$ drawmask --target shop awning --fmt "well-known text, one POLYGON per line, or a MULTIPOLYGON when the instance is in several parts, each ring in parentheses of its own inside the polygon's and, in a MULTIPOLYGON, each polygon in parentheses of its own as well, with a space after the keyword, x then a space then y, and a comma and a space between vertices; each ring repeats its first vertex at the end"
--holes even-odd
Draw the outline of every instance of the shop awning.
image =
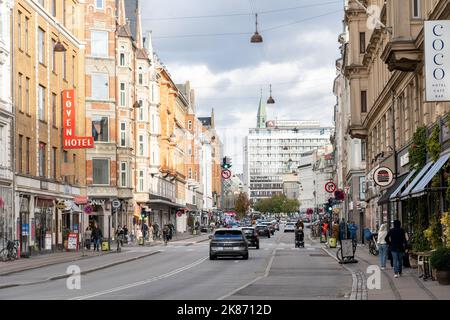
POLYGON ((433 164, 433 162, 428 162, 416 176, 414 179, 404 191, 401 195, 400 197, 402 200, 408 197, 409 196, 411 191, 417 184, 425 174, 426 174, 433 164))
POLYGON ((399 186, 401 186, 406 179, 407 177, 407 175, 405 175, 401 177, 398 177, 393 185, 389 188, 386 191, 381 197, 378 202, 379 206, 380 205, 386 204, 390 202, 390 198, 393 193, 397 190, 399 186))
POLYGON ((407 183, 412 177, 415 173, 416 171, 414 168, 402 181, 397 187, 394 191, 389 197, 390 201, 395 201, 398 196, 401 192, 401 190, 407 183))
POLYGON ((417 184, 414 188, 411 193, 412 196, 417 197, 423 195, 427 186, 433 178, 441 169, 446 163, 450 157, 450 152, 441 156, 434 164, 431 168, 417 184))

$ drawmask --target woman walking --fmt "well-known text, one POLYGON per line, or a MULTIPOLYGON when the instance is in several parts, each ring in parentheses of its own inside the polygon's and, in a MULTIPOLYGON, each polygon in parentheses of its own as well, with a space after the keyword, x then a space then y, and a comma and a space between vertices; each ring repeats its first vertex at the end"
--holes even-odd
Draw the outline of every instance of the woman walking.
POLYGON ((152 223, 150 223, 149 226, 149 241, 152 242, 153 242, 154 238, 154 228, 152 223))
POLYGON ((388 246, 385 239, 387 235, 387 224, 385 223, 383 224, 382 224, 378 232, 378 238, 377 242, 379 250, 380 258, 380 264, 381 270, 385 270, 386 268, 386 263, 388 246))
POLYGON ((87 227, 84 234, 85 244, 86 249, 89 250, 91 249, 91 242, 92 232, 90 227, 87 227))

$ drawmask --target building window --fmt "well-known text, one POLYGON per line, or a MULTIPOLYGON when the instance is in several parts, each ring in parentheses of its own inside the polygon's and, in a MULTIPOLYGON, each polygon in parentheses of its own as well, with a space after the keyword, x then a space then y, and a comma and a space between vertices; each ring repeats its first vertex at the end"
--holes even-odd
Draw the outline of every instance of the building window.
MULTIPOLYGON (((51 60, 52 58, 51 64, 52 72, 56 73, 56 53, 53 49, 52 51, 51 60)), ((54 48, 56 46, 56 42, 53 38, 52 40, 52 48, 54 48)))
POLYGON ((46 117, 45 116, 45 89, 43 86, 39 85, 38 90, 38 106, 39 120, 44 121, 45 121, 46 117))
POLYGON ((22 14, 19 10, 18 12, 17 26, 18 28, 18 48, 21 49, 22 49, 22 14))
POLYGON ((109 166, 110 164, 108 159, 93 159, 93 184, 98 185, 109 185, 109 171, 110 173, 109 166))
POLYGON ((23 113, 23 109, 22 96, 23 96, 22 89, 23 75, 20 73, 19 72, 18 79, 18 99, 17 104, 19 111, 22 111, 23 113))
POLYGON ((190 119, 188 122, 188 129, 191 130, 192 130, 192 122, 190 119))
POLYGON ((66 26, 66 0, 63 0, 62 3, 62 11, 63 11, 62 13, 63 25, 66 26))
POLYGON ((415 18, 420 18, 421 16, 420 9, 421 11, 420 4, 420 0, 412 0, 412 17, 415 18))
POLYGON ((188 178, 191 179, 192 179, 192 168, 189 168, 188 173, 188 178))
POLYGON ((57 9, 56 2, 57 2, 56 0, 52 0, 52 13, 53 17, 56 17, 57 13, 57 9))
POLYGON ((121 122, 120 125, 120 145, 121 147, 125 147, 127 146, 126 139, 126 122, 121 122))
POLYGON ((41 64, 45 64, 45 32, 43 29, 39 28, 38 29, 38 57, 39 61, 41 64))
POLYGON ((26 140, 26 173, 29 174, 30 174, 30 138, 27 137, 26 140))
POLYGON ((143 85, 143 74, 141 73, 138 74, 138 79, 139 85, 143 85))
POLYGON ((139 156, 144 156, 144 135, 139 135, 139 156))
POLYGON ((366 113, 367 111, 367 91, 361 91, 361 111, 362 113, 366 113))
POLYGON ((96 8, 97 9, 103 9, 104 5, 104 0, 95 0, 96 8))
POLYGON ((53 160, 52 167, 52 176, 55 181, 56 179, 57 163, 57 149, 58 148, 54 147, 52 149, 52 156, 53 160))
POLYGON ((53 93, 52 94, 52 102, 51 100, 52 106, 52 125, 56 127, 57 125, 57 95, 53 93))
POLYGON ((121 187, 127 187, 127 163, 125 162, 121 162, 120 165, 120 173, 121 187))
POLYGON ((25 98, 26 110, 27 114, 30 114, 30 78, 26 77, 25 88, 25 98))
POLYGON ((125 89, 126 87, 125 83, 120 83, 120 106, 125 107, 126 105, 126 93, 125 89))
POLYGON ((63 79, 66 80, 67 72, 66 74, 67 68, 67 56, 66 52, 63 52, 62 67, 63 79))
POLYGON ((365 32, 360 32, 360 41, 359 39, 360 47, 360 53, 363 54, 366 52, 366 47, 365 32))
POLYGON ((69 152, 65 151, 63 153, 63 159, 64 163, 68 163, 68 153, 69 152))
POLYGON ((92 81, 91 86, 91 94, 93 99, 100 100, 105 100, 109 99, 109 93, 108 74, 92 74, 91 77, 92 81))
POLYGON ((108 142, 109 140, 109 132, 108 123, 109 125, 108 117, 94 116, 92 118, 92 135, 94 139, 94 141, 99 142, 108 142))
POLYGON ((18 165, 18 171, 19 173, 23 173, 23 157, 22 159, 23 153, 23 135, 19 135, 18 144, 18 161, 17 159, 18 165))
POLYGON ((46 144, 41 142, 39 144, 39 176, 41 177, 45 177, 46 175, 46 144))
POLYGON ((108 32, 106 31, 91 31, 91 52, 92 56, 99 57, 108 57, 108 32))
POLYGON ((27 17, 25 17, 25 52, 28 53, 29 51, 29 18, 27 17))
POLYGON ((120 53, 120 66, 125 66, 125 53, 120 53))
POLYGON ((76 59, 75 55, 72 55, 72 83, 75 88, 76 84, 76 74, 75 69, 76 71, 75 63, 76 65, 76 59))
POLYGON ((139 170, 138 183, 138 192, 143 192, 144 190, 144 170, 139 170))
POLYGON ((361 140, 361 160, 364 161, 366 160, 366 144, 365 140, 361 140))
POLYGON ((143 106, 143 101, 141 100, 139 100, 139 106, 140 106, 138 110, 138 120, 140 121, 144 121, 145 119, 145 110, 143 106))

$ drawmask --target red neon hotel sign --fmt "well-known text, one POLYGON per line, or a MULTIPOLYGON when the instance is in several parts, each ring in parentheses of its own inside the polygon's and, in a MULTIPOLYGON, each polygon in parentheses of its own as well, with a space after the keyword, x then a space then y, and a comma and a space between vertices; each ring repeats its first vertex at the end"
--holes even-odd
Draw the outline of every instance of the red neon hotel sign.
POLYGON ((93 137, 79 137, 75 136, 75 96, 73 88, 72 90, 65 90, 62 92, 63 100, 63 149, 81 149, 94 148, 94 142, 93 137))

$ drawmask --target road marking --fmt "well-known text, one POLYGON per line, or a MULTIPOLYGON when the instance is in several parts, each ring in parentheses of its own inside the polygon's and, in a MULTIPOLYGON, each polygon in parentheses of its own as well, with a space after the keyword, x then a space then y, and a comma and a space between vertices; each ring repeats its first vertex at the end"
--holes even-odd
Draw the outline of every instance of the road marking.
POLYGON ((190 264, 180 268, 174 270, 165 274, 158 276, 142 281, 136 282, 131 284, 125 285, 111 289, 98 292, 87 295, 76 297, 68 300, 84 300, 104 295, 116 292, 121 291, 135 287, 144 285, 153 282, 166 278, 167 278, 192 268, 202 263, 208 259, 208 257, 204 257, 190 264))

